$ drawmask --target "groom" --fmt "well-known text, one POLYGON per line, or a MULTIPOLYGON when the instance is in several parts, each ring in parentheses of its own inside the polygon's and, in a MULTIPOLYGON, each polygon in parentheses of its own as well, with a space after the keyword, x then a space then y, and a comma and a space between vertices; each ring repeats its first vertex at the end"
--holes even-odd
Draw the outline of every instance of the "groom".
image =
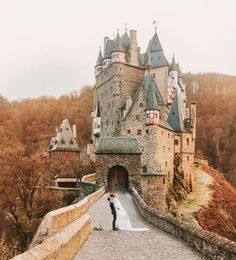
POLYGON ((113 220, 112 224, 113 230, 118 230, 118 228, 116 228, 115 222, 116 224, 117 215, 114 205, 113 201, 115 197, 115 196, 114 194, 110 194, 109 198, 108 199, 110 205, 111 211, 112 216, 113 214, 113 220))

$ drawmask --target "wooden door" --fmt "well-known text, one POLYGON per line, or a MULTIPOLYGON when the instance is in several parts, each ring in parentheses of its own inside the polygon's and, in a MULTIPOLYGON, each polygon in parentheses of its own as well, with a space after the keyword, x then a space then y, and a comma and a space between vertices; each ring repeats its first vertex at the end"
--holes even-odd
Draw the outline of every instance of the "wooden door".
POLYGON ((115 166, 109 171, 108 176, 108 187, 109 191, 115 192, 120 191, 127 191, 128 189, 128 173, 124 167, 119 166, 115 166))

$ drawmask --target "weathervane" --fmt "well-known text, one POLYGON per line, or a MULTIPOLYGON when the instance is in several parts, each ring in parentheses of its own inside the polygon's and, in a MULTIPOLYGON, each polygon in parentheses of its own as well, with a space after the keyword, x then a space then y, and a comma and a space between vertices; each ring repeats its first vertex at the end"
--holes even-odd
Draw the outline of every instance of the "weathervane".
POLYGON ((152 24, 153 24, 155 30, 155 34, 157 29, 156 23, 156 20, 154 20, 152 24))

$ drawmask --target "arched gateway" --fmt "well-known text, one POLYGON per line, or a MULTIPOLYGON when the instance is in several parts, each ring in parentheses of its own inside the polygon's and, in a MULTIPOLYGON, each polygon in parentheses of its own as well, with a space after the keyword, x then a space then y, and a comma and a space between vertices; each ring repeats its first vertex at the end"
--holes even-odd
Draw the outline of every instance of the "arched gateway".
POLYGON ((96 181, 97 187, 105 186, 108 190, 113 192, 120 191, 127 191, 129 187, 134 186, 137 190, 140 186, 140 180, 141 158, 141 152, 138 143, 137 139, 134 137, 101 137, 101 138, 95 152, 96 156, 96 181))
POLYGON ((108 190, 113 192, 122 191, 127 191, 129 187, 128 173, 126 169, 124 167, 120 166, 113 166, 108 173, 108 190))

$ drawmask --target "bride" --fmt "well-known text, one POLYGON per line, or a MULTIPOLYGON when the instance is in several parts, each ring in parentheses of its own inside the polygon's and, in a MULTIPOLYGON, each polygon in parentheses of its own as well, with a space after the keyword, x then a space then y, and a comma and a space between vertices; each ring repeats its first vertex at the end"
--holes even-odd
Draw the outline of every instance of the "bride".
POLYGON ((114 195, 110 197, 115 209, 117 216, 117 221, 116 221, 118 229, 121 230, 138 231, 145 231, 149 229, 145 228, 132 228, 132 227, 129 216, 128 215, 126 211, 121 204, 118 198, 113 194, 111 195, 114 195))

